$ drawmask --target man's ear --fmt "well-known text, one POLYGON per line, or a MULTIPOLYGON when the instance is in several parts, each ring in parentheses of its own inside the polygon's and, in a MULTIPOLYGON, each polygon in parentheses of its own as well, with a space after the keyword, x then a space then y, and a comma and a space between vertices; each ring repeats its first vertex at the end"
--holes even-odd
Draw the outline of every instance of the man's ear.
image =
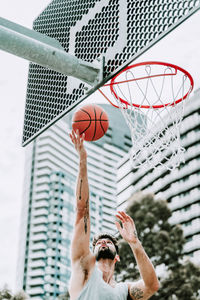
POLYGON ((115 259, 115 263, 118 262, 120 262, 120 258, 118 254, 116 254, 114 261, 115 259))

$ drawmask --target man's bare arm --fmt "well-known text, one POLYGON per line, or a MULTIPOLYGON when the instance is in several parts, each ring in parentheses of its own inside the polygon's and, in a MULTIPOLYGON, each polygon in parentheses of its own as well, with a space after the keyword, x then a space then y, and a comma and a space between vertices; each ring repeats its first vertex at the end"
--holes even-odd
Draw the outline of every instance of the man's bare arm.
POLYGON ((123 212, 118 212, 117 218, 121 220, 122 224, 122 228, 118 222, 115 223, 123 239, 127 241, 130 246, 132 250, 138 266, 140 273, 142 279, 137 282, 129 284, 129 294, 132 300, 144 299, 148 299, 158 290, 159 286, 159 282, 156 275, 153 265, 150 260, 142 246, 138 238, 137 233, 134 222, 130 216, 123 212))
POLYGON ((153 266, 150 260, 142 246, 140 242, 135 243, 129 243, 135 257, 139 270, 142 280, 139 281, 131 284, 129 284, 129 291, 130 295, 133 300, 142 299, 148 299, 157 291, 159 287, 159 283, 153 266))
POLYGON ((72 263, 90 254, 89 246, 90 238, 90 225, 89 202, 89 191, 87 171, 87 154, 83 144, 84 138, 80 138, 79 133, 72 131, 72 134, 70 136, 73 143, 78 154, 79 158, 79 170, 77 179, 76 194, 76 214, 75 225, 73 235, 71 250, 71 255, 72 263))

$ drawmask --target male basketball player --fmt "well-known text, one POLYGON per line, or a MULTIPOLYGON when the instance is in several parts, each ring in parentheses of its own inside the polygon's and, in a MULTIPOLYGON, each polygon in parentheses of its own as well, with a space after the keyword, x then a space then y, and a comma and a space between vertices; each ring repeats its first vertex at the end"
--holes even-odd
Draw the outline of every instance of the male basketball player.
POLYGON ((134 222, 131 217, 119 210, 116 216, 122 223, 122 227, 118 222, 115 222, 117 228, 123 238, 130 246, 136 259, 142 280, 132 283, 115 283, 114 276, 115 263, 119 261, 118 248, 116 239, 112 235, 106 234, 101 235, 93 239, 93 254, 90 250, 89 244, 90 242, 90 225, 89 202, 89 192, 87 172, 87 154, 83 144, 84 136, 80 138, 79 132, 72 131, 70 135, 72 141, 79 156, 79 171, 77 180, 76 197, 76 216, 74 232, 72 242, 71 253, 72 271, 69 290, 71 300, 127 300, 128 296, 132 299, 136 300, 141 299, 148 299, 158 290, 159 284, 154 268, 143 248, 138 238, 134 222))

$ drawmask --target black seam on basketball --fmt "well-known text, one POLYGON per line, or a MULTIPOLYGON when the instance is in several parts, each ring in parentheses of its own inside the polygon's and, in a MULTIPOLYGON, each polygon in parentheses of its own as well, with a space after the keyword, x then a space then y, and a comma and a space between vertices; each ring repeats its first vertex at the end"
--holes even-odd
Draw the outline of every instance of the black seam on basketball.
POLYGON ((103 113, 103 111, 102 111, 100 116, 100 125, 104 133, 104 135, 106 131, 105 131, 101 122, 101 121, 105 121, 103 120, 101 120, 101 117, 103 113))
POLYGON ((90 122, 87 128, 84 129, 86 130, 84 130, 80 133, 81 135, 90 127, 91 123, 91 117, 89 113, 83 109, 80 110, 84 112, 89 116, 90 120, 86 120, 90 122))
POLYGON ((84 112, 89 116, 89 117, 91 121, 91 117, 89 113, 85 110, 81 108, 80 110, 84 112))
POLYGON ((92 142, 94 140, 96 133, 96 110, 94 106, 95 121, 94 136, 93 134, 92 142))

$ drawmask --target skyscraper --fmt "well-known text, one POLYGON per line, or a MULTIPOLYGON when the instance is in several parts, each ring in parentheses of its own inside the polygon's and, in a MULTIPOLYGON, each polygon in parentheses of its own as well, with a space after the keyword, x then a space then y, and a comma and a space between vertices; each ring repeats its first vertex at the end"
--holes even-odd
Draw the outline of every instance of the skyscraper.
POLYGON ((185 163, 182 163, 179 168, 176 169, 171 172, 165 169, 162 170, 152 169, 147 170, 142 167, 136 170, 132 170, 131 167, 128 154, 121 160, 118 171, 118 203, 122 208, 126 206, 127 199, 134 193, 141 190, 145 192, 152 192, 168 201, 170 209, 172 210, 172 216, 170 220, 172 224, 181 224, 187 241, 184 250, 186 254, 192 257, 194 261, 199 263, 200 247, 200 126, 200 111, 199 107, 200 95, 200 89, 195 92, 193 97, 186 103, 185 112, 181 128, 181 142, 185 149, 184 155, 185 163))
MULTIPOLYGON (((26 171, 24 187, 24 196, 21 226, 20 257, 19 258, 18 275, 19 285, 34 299, 54 299, 67 288, 70 275, 70 242, 72 237, 72 233, 75 213, 75 192, 76 178, 78 170, 78 157, 69 137, 67 133, 70 127, 72 114, 58 122, 45 132, 27 148, 26 161, 25 167, 26 171)), ((128 130, 120 111, 110 105, 103 105, 109 116, 109 128, 105 136, 101 139, 93 143, 85 142, 88 155, 88 174, 90 189, 91 231, 91 237, 98 231, 115 232, 114 217, 116 209, 116 172, 118 163, 131 146, 131 141, 128 130)))

